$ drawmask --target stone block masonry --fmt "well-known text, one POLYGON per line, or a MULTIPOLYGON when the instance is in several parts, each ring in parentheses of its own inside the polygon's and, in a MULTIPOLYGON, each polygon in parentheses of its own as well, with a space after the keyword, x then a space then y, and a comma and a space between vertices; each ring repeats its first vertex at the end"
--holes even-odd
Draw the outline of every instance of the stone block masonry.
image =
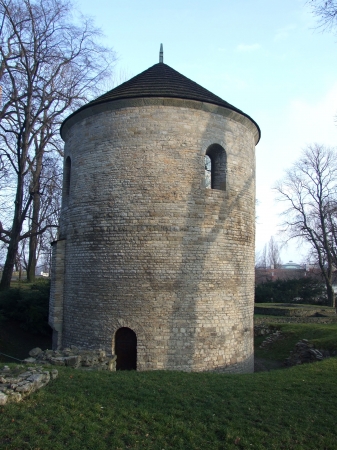
POLYGON ((107 356, 105 351, 100 349, 92 350, 82 350, 73 346, 70 348, 65 348, 62 350, 45 350, 43 351, 39 348, 32 349, 29 353, 30 357, 24 360, 25 363, 30 364, 49 364, 59 366, 66 366, 74 368, 84 368, 88 370, 96 370, 100 371, 104 370, 115 371, 116 367, 116 356, 107 356))
POLYGON ((62 343, 63 310, 63 291, 64 287, 65 255, 65 240, 61 240, 53 243, 52 264, 51 291, 49 309, 49 324, 53 329, 53 348, 59 348, 62 343))
POLYGON ((24 398, 39 389, 40 389, 48 384, 50 380, 56 379, 58 375, 58 371, 55 369, 51 370, 47 370, 41 366, 28 367, 27 371, 22 369, 25 366, 18 366, 12 370, 8 366, 0 367, 0 406, 11 402, 15 403, 19 402, 24 398))
POLYGON ((254 243, 255 225, 255 156, 256 126, 245 117, 224 108, 189 100, 148 98, 117 101, 89 108, 72 119, 64 131, 66 157, 71 163, 69 186, 64 194, 60 226, 60 234, 54 264, 50 322, 57 334, 53 348, 73 345, 89 349, 102 348, 109 354, 115 354, 115 333, 121 328, 129 328, 135 333, 137 341, 137 370, 155 370, 162 369, 190 371, 253 372, 254 243), (226 152, 226 190, 205 189, 204 158, 208 148, 216 143, 226 152))

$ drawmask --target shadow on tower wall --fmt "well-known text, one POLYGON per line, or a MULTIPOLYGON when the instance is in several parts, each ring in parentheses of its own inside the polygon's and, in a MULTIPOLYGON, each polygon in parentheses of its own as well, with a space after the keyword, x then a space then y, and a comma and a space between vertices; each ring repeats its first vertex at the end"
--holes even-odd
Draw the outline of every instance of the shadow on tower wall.
POLYGON ((190 191, 186 195, 186 211, 184 223, 179 230, 183 232, 180 243, 181 249, 181 262, 177 277, 174 283, 176 295, 172 306, 168 347, 167 368, 176 370, 195 371, 203 370, 239 372, 252 371, 253 363, 252 347, 253 343, 253 292, 255 213, 255 147, 252 136, 240 139, 224 133, 220 137, 219 132, 212 134, 212 120, 210 119, 201 139, 202 144, 196 153, 195 148, 190 149, 195 169, 190 191), (227 153, 228 182, 226 191, 211 190, 204 187, 204 157, 208 147, 213 144, 220 144, 227 153), (252 163, 244 168, 248 152, 252 163))

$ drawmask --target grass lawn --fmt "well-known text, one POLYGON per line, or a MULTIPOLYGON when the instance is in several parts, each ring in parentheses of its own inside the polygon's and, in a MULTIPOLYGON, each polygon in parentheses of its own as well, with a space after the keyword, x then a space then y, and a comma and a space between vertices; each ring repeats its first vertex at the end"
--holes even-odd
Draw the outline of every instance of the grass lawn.
POLYGON ((336 419, 337 415, 337 386, 336 382, 337 358, 332 358, 323 362, 286 369, 245 375, 224 375, 207 373, 151 372, 83 372, 61 367, 59 378, 19 404, 8 404, 0 410, 0 449, 94 449, 265 449, 337 449, 336 419))
POLYGON ((274 308, 291 309, 289 310, 293 309, 324 310, 332 312, 330 313, 335 313, 337 308, 333 308, 329 306, 316 305, 312 304, 288 303, 275 303, 269 302, 267 303, 255 303, 254 306, 257 307, 269 308, 274 309, 274 308))
POLYGON ((337 351, 337 323, 321 324, 323 323, 270 323, 282 332, 283 338, 277 341, 267 348, 265 349, 260 349, 259 346, 266 337, 262 336, 255 338, 255 357, 283 361, 289 356, 289 352, 293 349, 296 343, 301 339, 308 339, 317 348, 332 351, 337 351))
MULTIPOLYGON (((125 449, 289 449, 337 449, 337 382, 337 357, 322 362, 266 372, 241 375, 225 375, 210 373, 187 373, 162 371, 146 372, 89 372, 59 367, 59 378, 18 404, 10 404, 0 407, 0 450, 53 450, 74 449, 78 450, 125 449)), ((258 349, 264 337, 256 338, 256 357, 265 359, 284 361, 298 339, 307 338, 318 348, 337 350, 337 323, 278 323, 274 325, 283 332, 284 339, 277 341, 268 349, 258 349)))

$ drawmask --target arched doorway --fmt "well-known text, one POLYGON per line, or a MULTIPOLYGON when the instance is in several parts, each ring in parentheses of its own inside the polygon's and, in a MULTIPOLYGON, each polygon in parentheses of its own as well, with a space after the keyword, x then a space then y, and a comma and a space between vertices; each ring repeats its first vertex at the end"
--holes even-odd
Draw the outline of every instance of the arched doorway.
POLYGON ((118 329, 115 335, 115 353, 117 357, 116 366, 116 370, 137 370, 137 338, 135 332, 129 328, 123 327, 118 329))

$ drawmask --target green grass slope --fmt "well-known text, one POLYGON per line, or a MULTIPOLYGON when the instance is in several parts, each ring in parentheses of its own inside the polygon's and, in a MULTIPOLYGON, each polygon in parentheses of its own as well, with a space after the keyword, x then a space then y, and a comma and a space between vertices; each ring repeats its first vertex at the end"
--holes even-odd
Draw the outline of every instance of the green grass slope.
POLYGON ((283 361, 289 356, 290 351, 294 349, 295 344, 301 339, 306 339, 312 343, 315 348, 333 351, 337 351, 337 323, 322 324, 320 323, 275 323, 271 325, 282 332, 282 338, 266 348, 260 350, 259 346, 265 338, 266 340, 266 336, 255 337, 255 357, 283 361))
POLYGON ((225 375, 206 373, 152 372, 85 372, 61 367, 59 378, 45 388, 18 404, 10 404, 0 408, 0 449, 79 449, 201 449, 337 449, 336 419, 337 415, 337 386, 336 381, 337 359, 332 358, 323 362, 276 371, 242 375, 225 375))

